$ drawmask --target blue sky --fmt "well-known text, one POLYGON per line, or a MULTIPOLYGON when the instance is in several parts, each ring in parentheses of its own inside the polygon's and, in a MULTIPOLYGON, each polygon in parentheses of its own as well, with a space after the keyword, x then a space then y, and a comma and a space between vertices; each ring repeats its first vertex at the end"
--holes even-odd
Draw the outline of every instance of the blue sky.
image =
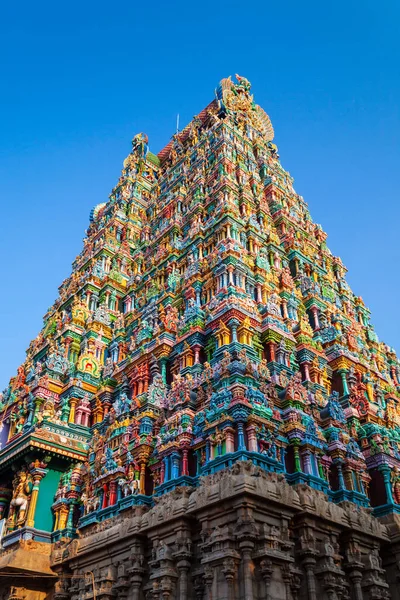
POLYGON ((1 337, 0 390, 23 360, 26 347, 42 326, 42 315, 57 296, 57 287, 69 273, 72 260, 79 253, 92 206, 105 200, 118 177, 133 135, 142 130, 149 135, 151 151, 158 152, 174 132, 177 112, 183 126, 210 101, 219 80, 237 72, 252 81, 255 99, 272 118, 282 163, 295 178, 295 189, 307 200, 313 217, 328 233, 328 244, 349 269, 348 282, 370 308, 379 338, 400 350, 398 250, 400 131, 399 102, 399 3, 391 0, 381 2, 340 0, 334 3, 281 1, 217 2, 113 2, 28 3, 23 0, 0 8, 0 194, 1 208, 0 265, 0 333, 1 337))

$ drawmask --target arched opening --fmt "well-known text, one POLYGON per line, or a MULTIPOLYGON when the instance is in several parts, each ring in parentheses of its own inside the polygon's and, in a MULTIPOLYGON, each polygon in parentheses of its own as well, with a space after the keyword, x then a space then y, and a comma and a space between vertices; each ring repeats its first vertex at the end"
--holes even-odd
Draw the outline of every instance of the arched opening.
POLYGON ((341 376, 337 373, 333 373, 333 375, 331 381, 331 391, 333 392, 337 392, 341 398, 341 395, 342 397, 344 391, 343 389, 343 385, 341 376))
POLYGON ((149 496, 153 493, 154 489, 154 482, 153 478, 151 474, 150 468, 146 465, 145 472, 145 494, 149 496))
POLYGON ((336 465, 331 465, 329 472, 329 484, 332 491, 336 491, 339 490, 339 482, 338 471, 336 465))
POLYGON ((193 477, 196 476, 197 470, 197 462, 198 460, 196 452, 192 450, 190 450, 188 456, 188 468, 189 476, 193 477))
POLYGON ((387 499, 386 494, 383 476, 381 472, 376 469, 374 469, 369 472, 371 479, 368 490, 368 494, 370 501, 372 507, 383 505, 387 503, 387 499))
POLYGON ((295 462, 294 451, 293 446, 289 445, 286 449, 285 456, 285 467, 287 474, 291 474, 295 472, 295 462))

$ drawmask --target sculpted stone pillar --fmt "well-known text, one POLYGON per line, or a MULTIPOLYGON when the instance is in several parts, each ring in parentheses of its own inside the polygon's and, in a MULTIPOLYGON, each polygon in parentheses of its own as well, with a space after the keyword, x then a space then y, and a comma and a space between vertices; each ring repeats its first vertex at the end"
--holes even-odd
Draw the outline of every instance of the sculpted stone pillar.
POLYGON ((118 565, 117 570, 117 580, 114 584, 112 588, 113 592, 116 592, 118 599, 125 600, 127 599, 130 585, 130 580, 128 575, 129 571, 126 564, 122 562, 118 565))
POLYGON ((141 590, 143 579, 144 574, 146 570, 144 567, 144 557, 142 545, 140 541, 133 542, 130 559, 132 563, 131 567, 127 570, 130 575, 131 587, 131 593, 130 600, 140 600, 141 596, 141 590))
POLYGON ((224 429, 226 436, 226 453, 233 453, 234 451, 234 431, 233 429, 229 427, 224 429))
POLYGON ((378 470, 382 472, 384 483, 387 501, 387 504, 392 504, 395 502, 394 501, 392 493, 391 474, 391 470, 388 464, 383 464, 378 467, 378 470))
POLYGON ((55 532, 58 528, 59 529, 61 530, 66 528, 67 524, 68 515, 69 513, 68 506, 64 505, 62 505, 57 513, 58 518, 57 519, 55 525, 55 532))
POLYGON ((234 590, 233 586, 235 574, 236 574, 237 568, 234 558, 229 557, 229 558, 224 559, 223 564, 222 571, 224 575, 227 582, 228 590, 228 600, 234 600, 234 590))
POLYGON ((256 429, 254 425, 250 425, 247 427, 248 447, 249 451, 253 452, 257 452, 257 444, 256 429))
POLYGON ((316 563, 315 558, 311 556, 308 556, 303 559, 303 566, 305 570, 306 576, 307 586, 308 600, 317 600, 316 585, 314 572, 315 564, 316 563))
POLYGON ((69 401, 70 410, 68 420, 69 423, 75 423, 75 413, 78 400, 75 398, 70 398, 69 401))
POLYGON ((305 572, 307 588, 307 596, 308 600, 317 600, 317 596, 315 574, 314 572, 316 564, 316 557, 318 553, 315 547, 315 539, 313 531, 308 529, 304 529, 300 537, 300 551, 301 563, 305 572))
POLYGON ((182 474, 183 476, 187 476, 189 475, 188 466, 188 448, 184 447, 182 450, 182 474))
POLYGON ((34 520, 39 490, 39 486, 40 482, 47 473, 46 464, 37 461, 30 465, 30 471, 33 481, 33 485, 32 492, 27 515, 26 524, 29 528, 34 526, 34 520))
POLYGON ((362 572, 357 569, 352 569, 349 573, 349 578, 352 584, 354 596, 354 600, 363 600, 363 594, 361 586, 362 576, 362 572))
POLYGON ((190 567, 190 561, 183 558, 177 561, 177 568, 179 572, 179 580, 178 584, 179 594, 179 600, 189 600, 188 591, 188 574, 190 567))
POLYGON ((243 572, 243 578, 245 598, 247 600, 254 600, 253 585, 253 579, 254 567, 252 559, 252 552, 254 548, 254 542, 249 540, 245 540, 239 544, 242 552, 243 572))
POLYGON ((347 374, 348 370, 344 368, 340 369, 338 369, 338 373, 341 377, 343 388, 343 395, 349 395, 349 391, 347 379, 347 374))
POLYGON ((144 495, 145 493, 145 470, 146 466, 145 462, 142 462, 140 466, 140 478, 139 489, 139 493, 144 495))
POLYGON ((55 583, 54 596, 54 600, 70 600, 70 595, 68 591, 69 583, 69 581, 65 579, 61 578, 55 583))
POLYGON ((363 600, 363 594, 361 584, 363 576, 364 565, 362 559, 361 551, 356 540, 350 540, 347 547, 346 552, 347 562, 343 566, 347 573, 352 586, 353 596, 354 600, 363 600))
POLYGON ((207 593, 207 600, 213 600, 212 592, 212 588, 214 579, 214 569, 213 567, 209 565, 205 565, 204 570, 204 580, 206 585, 207 593))
POLYGON ((273 569, 273 565, 271 560, 269 559, 263 559, 260 563, 260 570, 264 581, 265 587, 265 600, 269 600, 269 587, 271 580, 273 569))
POLYGON ((192 548, 192 543, 188 533, 177 536, 176 542, 177 550, 173 555, 176 562, 176 566, 179 573, 178 587, 179 595, 179 600, 189 600, 189 582, 188 575, 191 563, 190 560, 192 555, 191 546, 192 548))

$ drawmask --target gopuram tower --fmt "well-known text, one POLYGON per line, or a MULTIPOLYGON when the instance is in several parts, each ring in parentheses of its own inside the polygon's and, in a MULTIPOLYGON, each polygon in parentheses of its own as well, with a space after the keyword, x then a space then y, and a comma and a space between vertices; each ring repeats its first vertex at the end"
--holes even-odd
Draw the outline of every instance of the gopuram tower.
POLYGON ((0 600, 370 600, 400 598, 400 364, 394 350, 378 340, 367 308, 346 282, 344 264, 328 250, 325 231, 312 221, 304 199, 295 192, 291 176, 281 166, 270 118, 254 101, 247 78, 222 79, 213 101, 156 156, 149 151, 147 135, 136 134, 118 182, 107 201, 93 208, 82 252, 75 258, 71 276, 60 285, 58 298, 45 315, 43 329, 29 346, 25 361, 0 398, 0 600))

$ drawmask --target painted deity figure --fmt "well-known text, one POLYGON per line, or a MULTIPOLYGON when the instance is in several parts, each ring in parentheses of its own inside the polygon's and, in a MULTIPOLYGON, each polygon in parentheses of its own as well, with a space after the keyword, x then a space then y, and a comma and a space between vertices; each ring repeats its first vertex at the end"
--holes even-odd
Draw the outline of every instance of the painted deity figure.
POLYGON ((160 374, 156 373, 153 378, 152 384, 149 387, 148 394, 149 402, 159 407, 163 407, 165 403, 166 388, 164 384, 162 376, 160 374))
POLYGON ((10 509, 7 524, 8 530, 12 531, 16 528, 22 527, 26 519, 26 513, 33 485, 30 474, 24 469, 23 469, 17 473, 13 481, 13 495, 10 504, 10 509))
POLYGON ((166 306, 165 311, 161 316, 161 320, 164 326, 167 331, 175 332, 177 331, 178 313, 177 308, 170 305, 166 306))
POLYGON ((42 417, 43 419, 52 420, 55 416, 55 412, 54 403, 50 398, 48 401, 47 399, 43 405, 42 413, 42 417))

